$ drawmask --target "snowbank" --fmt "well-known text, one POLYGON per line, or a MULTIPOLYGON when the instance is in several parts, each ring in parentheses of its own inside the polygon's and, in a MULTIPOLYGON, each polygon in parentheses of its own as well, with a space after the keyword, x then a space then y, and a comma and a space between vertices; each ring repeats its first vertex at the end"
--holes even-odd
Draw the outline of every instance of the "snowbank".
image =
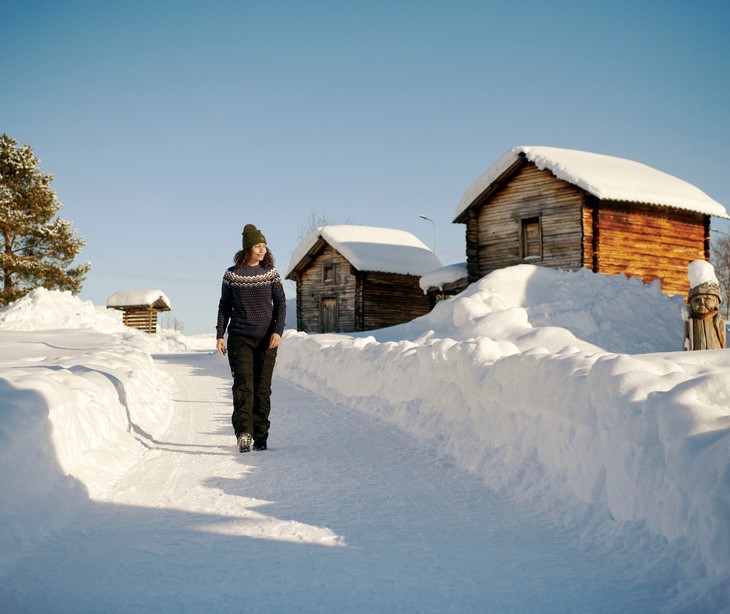
POLYGON ((0 331, 65 331, 81 329, 111 334, 122 334, 134 339, 136 344, 144 348, 151 354, 158 354, 203 350, 209 350, 215 347, 214 333, 191 336, 186 336, 168 329, 159 329, 156 333, 151 335, 123 325, 121 312, 101 306, 96 306, 90 301, 83 301, 66 291, 50 291, 39 287, 7 307, 0 308, 0 331))
MULTIPOLYGON (((530 505, 531 510, 578 528, 586 542, 643 564, 647 578, 678 567, 675 602, 678 609, 721 611, 730 601, 730 351, 681 352, 683 300, 662 295, 658 286, 581 271, 570 273, 523 265, 495 272, 414 322, 369 333, 346 335, 308 335, 286 330, 276 373, 337 403, 377 417, 437 447, 496 491, 530 505)), ((58 527, 91 497, 101 497, 164 429, 171 415, 169 385, 150 357, 159 352, 211 351, 213 335, 188 338, 176 334, 150 335, 123 327, 111 314, 67 294, 40 290, 0 311, 0 552, 14 553, 58 527)), ((0 558, 0 566, 11 564, 15 553, 0 558)))
POLYGON ((112 333, 130 331, 122 322, 122 316, 120 312, 96 306, 90 301, 82 301, 68 292, 54 291, 38 288, 6 307, 0 309, 0 330, 27 331, 52 330, 73 330, 84 329, 112 333))
POLYGON ((692 584, 679 598, 691 603, 702 595, 715 605, 727 603, 730 564, 730 352, 674 352, 682 345, 681 299, 663 297, 656 286, 645 286, 637 281, 602 276, 583 271, 569 273, 524 265, 494 272, 457 297, 439 304, 432 313, 405 325, 361 335, 314 335, 286 332, 277 367, 285 377, 336 402, 373 415, 439 447, 497 491, 529 503, 531 507, 569 523, 588 513, 601 527, 586 539, 596 540, 599 533, 614 546, 638 529, 652 541, 646 552, 647 567, 666 557, 674 559, 692 584))
MULTIPOLYGON (((169 381, 152 361, 152 353, 195 350, 202 346, 203 339, 185 338, 167 331, 154 336, 123 326, 117 313, 80 300, 69 293, 38 289, 0 311, 0 552, 20 555, 26 546, 63 525, 89 498, 101 497, 144 454, 145 443, 163 432, 171 417, 169 381)), ((0 567, 11 564, 15 557, 9 554, 0 558, 0 567)), ((208 335, 207 348, 211 348, 213 335, 208 335)))

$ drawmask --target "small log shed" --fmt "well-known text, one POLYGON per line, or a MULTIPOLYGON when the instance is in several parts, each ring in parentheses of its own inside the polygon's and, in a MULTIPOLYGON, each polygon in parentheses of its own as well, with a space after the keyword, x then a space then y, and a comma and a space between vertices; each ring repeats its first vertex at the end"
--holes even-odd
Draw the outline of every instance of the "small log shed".
POLYGON ((440 301, 456 295, 463 291, 468 286, 467 279, 467 272, 466 261, 445 266, 435 270, 421 277, 419 283, 422 290, 429 298, 431 309, 440 301))
POLYGON ((140 289, 138 290, 122 290, 110 296, 107 301, 107 308, 123 311, 123 323, 127 326, 141 330, 148 333, 157 333, 157 313, 171 310, 171 304, 168 298, 160 289, 140 289))
POLYGON ((430 312, 430 301, 418 285, 422 275, 441 266, 440 261, 428 247, 411 233, 394 229, 351 225, 322 226, 311 232, 302 242, 292 256, 286 278, 296 282, 297 330, 309 333, 342 332, 355 332, 378 329, 406 322, 430 312))
POLYGON ((454 223, 466 223, 466 248, 468 279, 469 284, 497 269, 523 263, 573 270, 585 267, 598 273, 636 277, 647 283, 660 279, 662 291, 668 295, 688 293, 687 265, 695 259, 710 260, 710 217, 729 219, 725 207, 691 184, 638 162, 594 153, 550 147, 514 147, 497 160, 466 192, 457 207, 454 223))

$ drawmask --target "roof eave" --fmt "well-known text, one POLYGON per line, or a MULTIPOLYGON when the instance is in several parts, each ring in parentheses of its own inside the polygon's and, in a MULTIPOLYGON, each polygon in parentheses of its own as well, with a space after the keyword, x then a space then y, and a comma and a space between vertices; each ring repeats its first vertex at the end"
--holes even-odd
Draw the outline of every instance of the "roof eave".
POLYGON ((502 189, 508 180, 521 168, 528 162, 524 153, 521 152, 515 161, 483 190, 480 194, 475 197, 469 205, 465 207, 461 213, 451 223, 467 223, 468 219, 468 213, 472 208, 483 205, 493 194, 502 189))
POLYGON ((296 274, 306 268, 310 261, 314 259, 324 247, 324 246, 328 244, 326 240, 321 237, 321 234, 314 243, 296 265, 294 265, 286 276, 287 279, 296 281, 296 274))
MULTIPOLYGON (((706 212, 687 206, 683 206, 659 202, 653 202, 637 200, 622 200, 613 198, 602 198, 592 195, 597 199, 599 203, 610 203, 636 205, 641 205, 649 207, 662 207, 678 211, 683 211, 709 217, 713 217, 721 219, 726 219, 730 220, 730 215, 716 214, 706 212)), ((589 194, 591 193, 578 186, 575 186, 589 194)))

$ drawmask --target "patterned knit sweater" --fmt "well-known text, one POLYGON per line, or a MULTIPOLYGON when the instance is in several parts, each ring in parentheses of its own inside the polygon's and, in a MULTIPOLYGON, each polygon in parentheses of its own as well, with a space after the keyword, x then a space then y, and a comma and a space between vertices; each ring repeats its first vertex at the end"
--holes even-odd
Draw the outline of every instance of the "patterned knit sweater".
POLYGON ((255 338, 262 338, 271 333, 283 334, 286 312, 285 296, 280 276, 274 267, 267 269, 257 266, 231 267, 224 274, 217 318, 216 331, 217 338, 223 338, 226 328, 230 334, 239 334, 255 338))

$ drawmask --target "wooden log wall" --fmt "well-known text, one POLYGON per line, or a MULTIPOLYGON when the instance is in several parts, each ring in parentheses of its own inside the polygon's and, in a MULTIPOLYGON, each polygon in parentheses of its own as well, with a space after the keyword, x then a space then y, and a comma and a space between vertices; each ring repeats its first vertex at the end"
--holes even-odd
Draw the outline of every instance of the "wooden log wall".
POLYGON ((466 232, 466 250, 467 272, 467 278, 468 284, 480 279, 479 254, 479 223, 480 217, 478 208, 474 208, 467 211, 466 232))
POLYGON ((372 330, 407 322, 429 312, 431 306, 429 297, 419 287, 419 276, 369 272, 363 275, 363 327, 359 330, 372 330))
POLYGON ((542 235, 542 258, 531 263, 574 271, 582 266, 607 275, 623 274, 640 278, 647 284, 659 278, 663 292, 670 294, 684 294, 688 293, 687 265, 694 259, 709 259, 709 218, 705 215, 671 208, 629 203, 611 203, 599 200, 581 189, 555 177, 548 171, 539 169, 530 163, 525 163, 498 189, 492 188, 489 198, 467 212, 467 270, 470 283, 497 269, 523 262, 520 246, 521 219, 539 215, 542 235))
POLYGON ((436 287, 430 287, 427 292, 427 295, 429 299, 430 311, 434 308, 439 301, 448 299, 462 292, 468 287, 468 283, 467 279, 462 279, 455 282, 449 283, 445 283, 440 289, 436 287))
POLYGON ((593 214, 597 250, 592 259, 594 271, 610 275, 623 274, 637 277, 646 283, 659 279, 663 293, 686 295, 689 289, 687 267, 692 260, 709 258, 705 245, 709 239, 709 224, 706 215, 662 207, 622 203, 600 203, 593 214))
POLYGON ((356 330, 355 323, 356 278, 351 269, 350 263, 330 245, 326 245, 320 254, 315 257, 301 274, 297 282, 297 329, 309 333, 319 333, 321 324, 320 310, 322 297, 335 297, 337 301, 337 310, 338 332, 348 332, 356 330), (334 266, 335 275, 332 281, 324 281, 324 270, 325 266, 334 266))
POLYGON ((124 325, 150 333, 156 333, 157 329, 157 310, 146 308, 125 308, 123 314, 123 321, 124 325))
POLYGON ((583 196, 582 218, 583 236, 582 246, 583 256, 583 265, 597 273, 597 245, 598 235, 593 233, 598 224, 597 215, 600 201, 596 198, 586 192, 583 196))
POLYGON ((542 235, 542 258, 538 260, 530 259, 529 263, 575 271, 582 266, 583 231, 582 208, 583 191, 564 181, 558 180, 549 171, 537 169, 533 164, 525 164, 501 190, 497 191, 475 215, 470 215, 467 224, 467 265, 470 283, 497 269, 523 263, 520 247, 521 219, 539 216, 542 235), (476 250, 476 267, 473 261, 476 250), (478 245, 475 251, 474 242, 478 245))

